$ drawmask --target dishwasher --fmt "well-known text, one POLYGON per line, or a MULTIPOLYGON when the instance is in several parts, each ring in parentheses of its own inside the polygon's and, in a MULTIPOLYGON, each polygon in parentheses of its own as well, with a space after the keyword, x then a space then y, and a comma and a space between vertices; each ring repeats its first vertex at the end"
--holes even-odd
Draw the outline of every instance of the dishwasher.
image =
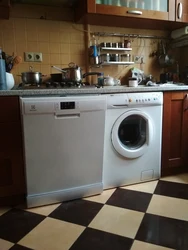
POLYGON ((102 178, 103 166, 103 158, 104 136, 106 105, 106 97, 101 95, 85 95, 81 96, 49 97, 20 97, 24 144, 25 169, 27 193, 26 198, 27 208, 32 207, 50 204, 89 196, 101 193, 103 190, 102 178))

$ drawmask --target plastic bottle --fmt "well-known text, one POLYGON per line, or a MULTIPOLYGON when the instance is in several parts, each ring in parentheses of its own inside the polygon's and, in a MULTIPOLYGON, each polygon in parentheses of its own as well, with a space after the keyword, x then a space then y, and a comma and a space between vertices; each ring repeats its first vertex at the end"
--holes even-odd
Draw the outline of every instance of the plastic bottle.
POLYGON ((93 35, 91 40, 90 43, 90 53, 89 57, 90 55, 90 60, 91 64, 99 64, 99 58, 98 51, 97 42, 94 35, 93 35))
POLYGON ((5 90, 7 89, 6 78, 6 74, 5 61, 2 57, 2 50, 0 47, 0 90, 5 90))

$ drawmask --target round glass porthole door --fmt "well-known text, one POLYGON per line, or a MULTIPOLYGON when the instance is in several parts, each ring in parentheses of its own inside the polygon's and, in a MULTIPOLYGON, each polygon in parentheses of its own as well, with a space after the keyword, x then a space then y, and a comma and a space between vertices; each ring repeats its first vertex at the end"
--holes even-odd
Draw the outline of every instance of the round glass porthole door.
POLYGON ((128 158, 135 158, 139 157, 145 153, 148 149, 153 137, 153 128, 152 123, 150 117, 146 114, 140 111, 136 110, 132 110, 121 115, 116 121, 112 129, 112 143, 116 151, 121 155, 128 158))

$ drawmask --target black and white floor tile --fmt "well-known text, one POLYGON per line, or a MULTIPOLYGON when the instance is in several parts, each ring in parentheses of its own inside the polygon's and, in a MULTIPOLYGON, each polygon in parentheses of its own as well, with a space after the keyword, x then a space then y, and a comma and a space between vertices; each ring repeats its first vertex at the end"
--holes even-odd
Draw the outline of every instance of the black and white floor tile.
POLYGON ((162 178, 158 180, 113 189, 105 190, 102 194, 78 200, 29 209, 23 207, 9 208, 4 207, 0 209, 0 250, 89 250, 183 250, 188 250, 188 174, 162 178))

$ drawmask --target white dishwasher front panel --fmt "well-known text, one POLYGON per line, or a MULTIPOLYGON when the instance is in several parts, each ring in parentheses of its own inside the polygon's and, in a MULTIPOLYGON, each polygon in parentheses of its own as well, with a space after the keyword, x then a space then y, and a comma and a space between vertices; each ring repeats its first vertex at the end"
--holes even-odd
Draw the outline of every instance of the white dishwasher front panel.
POLYGON ((104 136, 106 101, 106 96, 73 96, 75 97, 37 98, 21 98, 25 151, 26 174, 27 192, 27 196, 28 206, 33 206, 47 204, 86 196, 102 192, 102 178, 103 156, 104 136))

